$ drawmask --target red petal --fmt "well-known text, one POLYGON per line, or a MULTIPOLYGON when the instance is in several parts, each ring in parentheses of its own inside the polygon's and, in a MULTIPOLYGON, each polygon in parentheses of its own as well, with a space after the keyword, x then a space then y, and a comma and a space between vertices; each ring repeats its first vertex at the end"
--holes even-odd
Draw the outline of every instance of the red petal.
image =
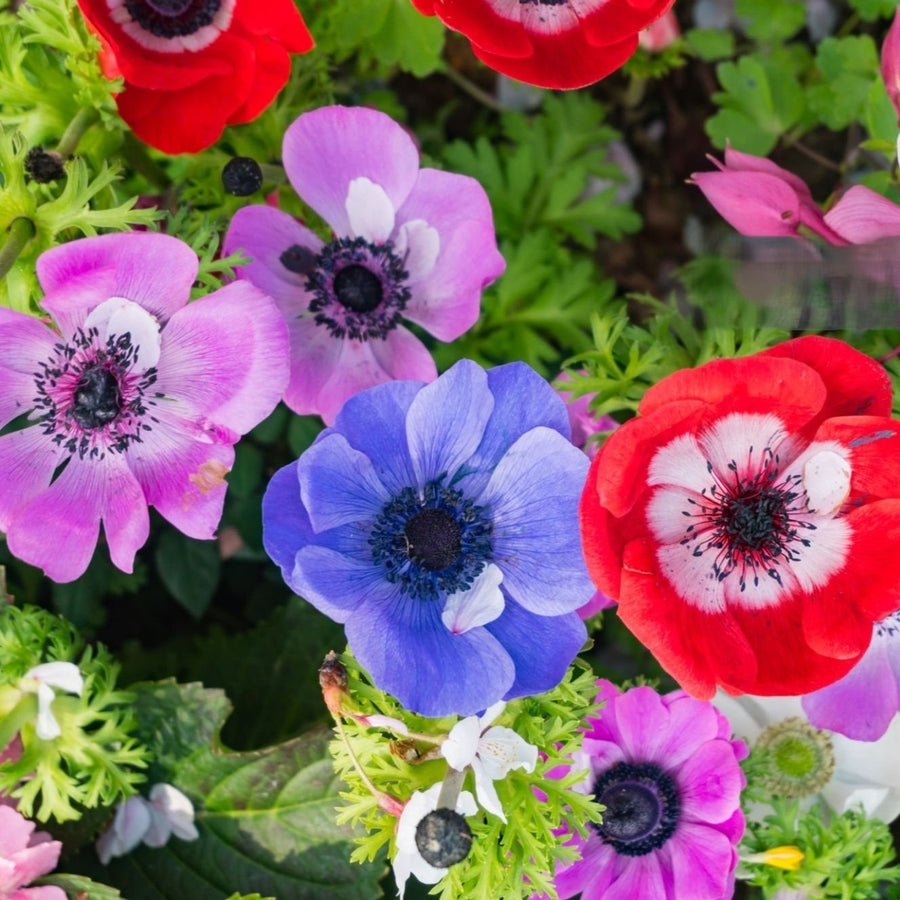
POLYGON ((797 431, 817 416, 827 396, 824 382, 812 368, 799 362, 756 354, 744 358, 715 360, 693 369, 680 370, 665 378, 646 392, 639 406, 641 415, 656 414, 675 401, 698 400, 710 405, 721 415, 737 411, 747 413, 771 413, 777 415, 789 431, 797 431))
POLYGON ((298 9, 292 0, 237 0, 233 16, 233 23, 253 36, 264 38, 266 43, 273 43, 293 53, 303 53, 309 51, 314 45, 313 39, 298 9))
POLYGON ((808 365, 818 373, 827 388, 828 396, 820 414, 822 419, 837 416, 860 415, 884 416, 891 415, 892 389, 890 380, 883 366, 870 357, 840 340, 819 336, 806 336, 791 340, 762 352, 760 356, 794 359, 808 365))
POLYGON ((618 523, 600 503, 597 485, 599 456, 592 463, 579 507, 579 515, 583 552, 589 574, 597 587, 612 598, 617 598, 620 590, 621 566, 623 542, 618 535, 618 523))
POLYGON ((253 46, 255 59, 253 80, 249 86, 250 91, 243 104, 228 117, 227 124, 242 124, 253 120, 271 103, 284 86, 290 76, 291 62, 289 54, 279 45, 266 41, 258 41, 253 46))

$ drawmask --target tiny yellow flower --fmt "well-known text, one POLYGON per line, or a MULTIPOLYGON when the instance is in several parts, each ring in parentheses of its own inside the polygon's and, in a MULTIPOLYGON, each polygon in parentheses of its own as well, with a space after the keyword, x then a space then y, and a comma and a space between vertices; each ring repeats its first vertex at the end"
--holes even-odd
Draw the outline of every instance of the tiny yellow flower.
POLYGON ((760 853, 753 854, 743 857, 742 861, 746 863, 753 863, 764 864, 790 871, 798 870, 805 855, 798 847, 791 845, 783 845, 774 847, 760 853))

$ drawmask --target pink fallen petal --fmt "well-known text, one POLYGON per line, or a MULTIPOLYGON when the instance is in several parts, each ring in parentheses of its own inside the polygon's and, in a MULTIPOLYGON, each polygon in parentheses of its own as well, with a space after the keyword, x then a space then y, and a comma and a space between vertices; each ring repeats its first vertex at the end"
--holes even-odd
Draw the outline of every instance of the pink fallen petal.
POLYGON ((886 237, 900 236, 900 206, 865 186, 855 185, 847 190, 829 212, 825 214, 825 222, 843 238, 853 244, 870 243, 886 237))

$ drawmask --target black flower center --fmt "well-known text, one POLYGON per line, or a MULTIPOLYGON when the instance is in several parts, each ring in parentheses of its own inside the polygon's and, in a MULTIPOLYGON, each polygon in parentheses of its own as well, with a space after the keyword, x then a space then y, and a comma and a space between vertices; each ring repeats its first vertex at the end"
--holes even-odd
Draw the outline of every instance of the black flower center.
POLYGON ((427 508, 413 515, 408 521, 404 530, 407 541, 407 553, 411 561, 431 571, 439 571, 446 568, 456 561, 459 556, 461 548, 461 529, 453 516, 445 509, 427 508))
POLYGON ((35 390, 34 407, 40 414, 39 422, 44 434, 51 436, 52 441, 80 458, 103 459, 107 452, 122 453, 134 442, 141 442, 143 434, 157 421, 150 410, 162 395, 151 390, 157 379, 156 368, 141 370, 137 367, 139 348, 131 344, 130 334, 111 336, 101 342, 96 327, 85 330, 79 330, 65 343, 56 344, 49 359, 41 363, 34 375, 35 390))
POLYGON ((369 269, 362 265, 351 264, 342 269, 334 276, 333 289, 338 301, 347 309, 357 313, 368 313, 377 308, 383 300, 384 294, 381 279, 369 269))
POLYGON ((713 485, 701 491, 701 499, 687 498, 688 507, 681 514, 690 519, 680 543, 698 557, 711 552, 713 574, 720 582, 735 573, 741 592, 750 584, 758 586, 762 576, 782 583, 779 567, 782 563, 799 560, 799 548, 811 546, 811 540, 801 532, 816 530, 816 526, 806 519, 805 495, 801 475, 780 476, 780 458, 771 448, 765 447, 758 465, 752 465, 754 453, 752 446, 749 450, 750 462, 745 470, 754 472, 749 476, 738 476, 739 467, 734 459, 727 465, 728 477, 719 477, 711 462, 707 461, 707 470, 713 478, 713 485))
POLYGON ((438 868, 447 868, 465 859, 471 848, 473 838, 471 830, 463 816, 450 808, 439 808, 425 815, 417 825, 415 835, 416 846, 425 861, 438 868))
POLYGON ((122 397, 117 377, 109 368, 98 364, 94 364, 85 368, 76 386, 71 414, 80 427, 87 430, 98 428, 111 422, 120 414, 122 405, 122 397))
POLYGON ((124 5, 133 21, 146 31, 161 38, 181 37, 193 34, 201 28, 211 24, 222 3, 222 0, 124 0, 124 5))
POLYGON ((307 275, 305 290, 311 295, 308 308, 316 323, 327 328, 334 337, 361 341, 385 338, 398 324, 411 295, 407 283, 408 275, 403 262, 393 251, 393 243, 372 244, 361 238, 343 237, 326 244, 310 261, 312 252, 296 245, 289 247, 280 257, 282 263, 289 271, 307 275))
POLYGON ((383 566, 388 581, 399 585, 401 591, 417 599, 430 600, 470 588, 474 580, 492 559, 492 524, 485 509, 464 498, 460 492, 443 486, 440 479, 428 483, 421 492, 406 487, 385 506, 373 525, 369 540, 374 562, 383 566))
POLYGON ((634 764, 619 762, 599 776, 594 786, 594 798, 606 807, 601 823, 594 826, 599 835, 619 853, 628 856, 641 856, 660 848, 672 835, 677 827, 680 811, 680 797, 673 778, 653 763, 634 764))

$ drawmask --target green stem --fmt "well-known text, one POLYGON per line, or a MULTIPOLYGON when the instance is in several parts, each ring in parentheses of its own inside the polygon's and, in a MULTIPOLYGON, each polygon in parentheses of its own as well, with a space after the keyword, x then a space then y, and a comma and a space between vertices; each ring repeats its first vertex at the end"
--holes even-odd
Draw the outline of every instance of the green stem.
POLYGON ((12 710, 0 719, 0 750, 5 749, 21 730, 22 726, 37 716, 38 708, 37 695, 33 693, 26 693, 22 697, 12 710))
POLYGON ((492 95, 485 91, 451 66, 447 66, 443 73, 460 88, 476 100, 488 108, 496 112, 500 113, 504 112, 504 108, 492 95))
POLYGON ((171 186, 172 182, 164 168, 157 163, 148 153, 145 145, 139 142, 130 132, 126 132, 123 139, 122 154, 126 162, 140 174, 164 192, 171 186))
POLYGON ((83 135, 99 118, 99 112, 93 108, 82 108, 68 125, 55 151, 66 160, 73 155, 83 135))
POLYGON ((0 250, 0 279, 6 276, 15 263, 19 255, 26 245, 36 234, 34 223, 28 217, 17 217, 11 224, 8 230, 8 237, 6 242, 0 250))

